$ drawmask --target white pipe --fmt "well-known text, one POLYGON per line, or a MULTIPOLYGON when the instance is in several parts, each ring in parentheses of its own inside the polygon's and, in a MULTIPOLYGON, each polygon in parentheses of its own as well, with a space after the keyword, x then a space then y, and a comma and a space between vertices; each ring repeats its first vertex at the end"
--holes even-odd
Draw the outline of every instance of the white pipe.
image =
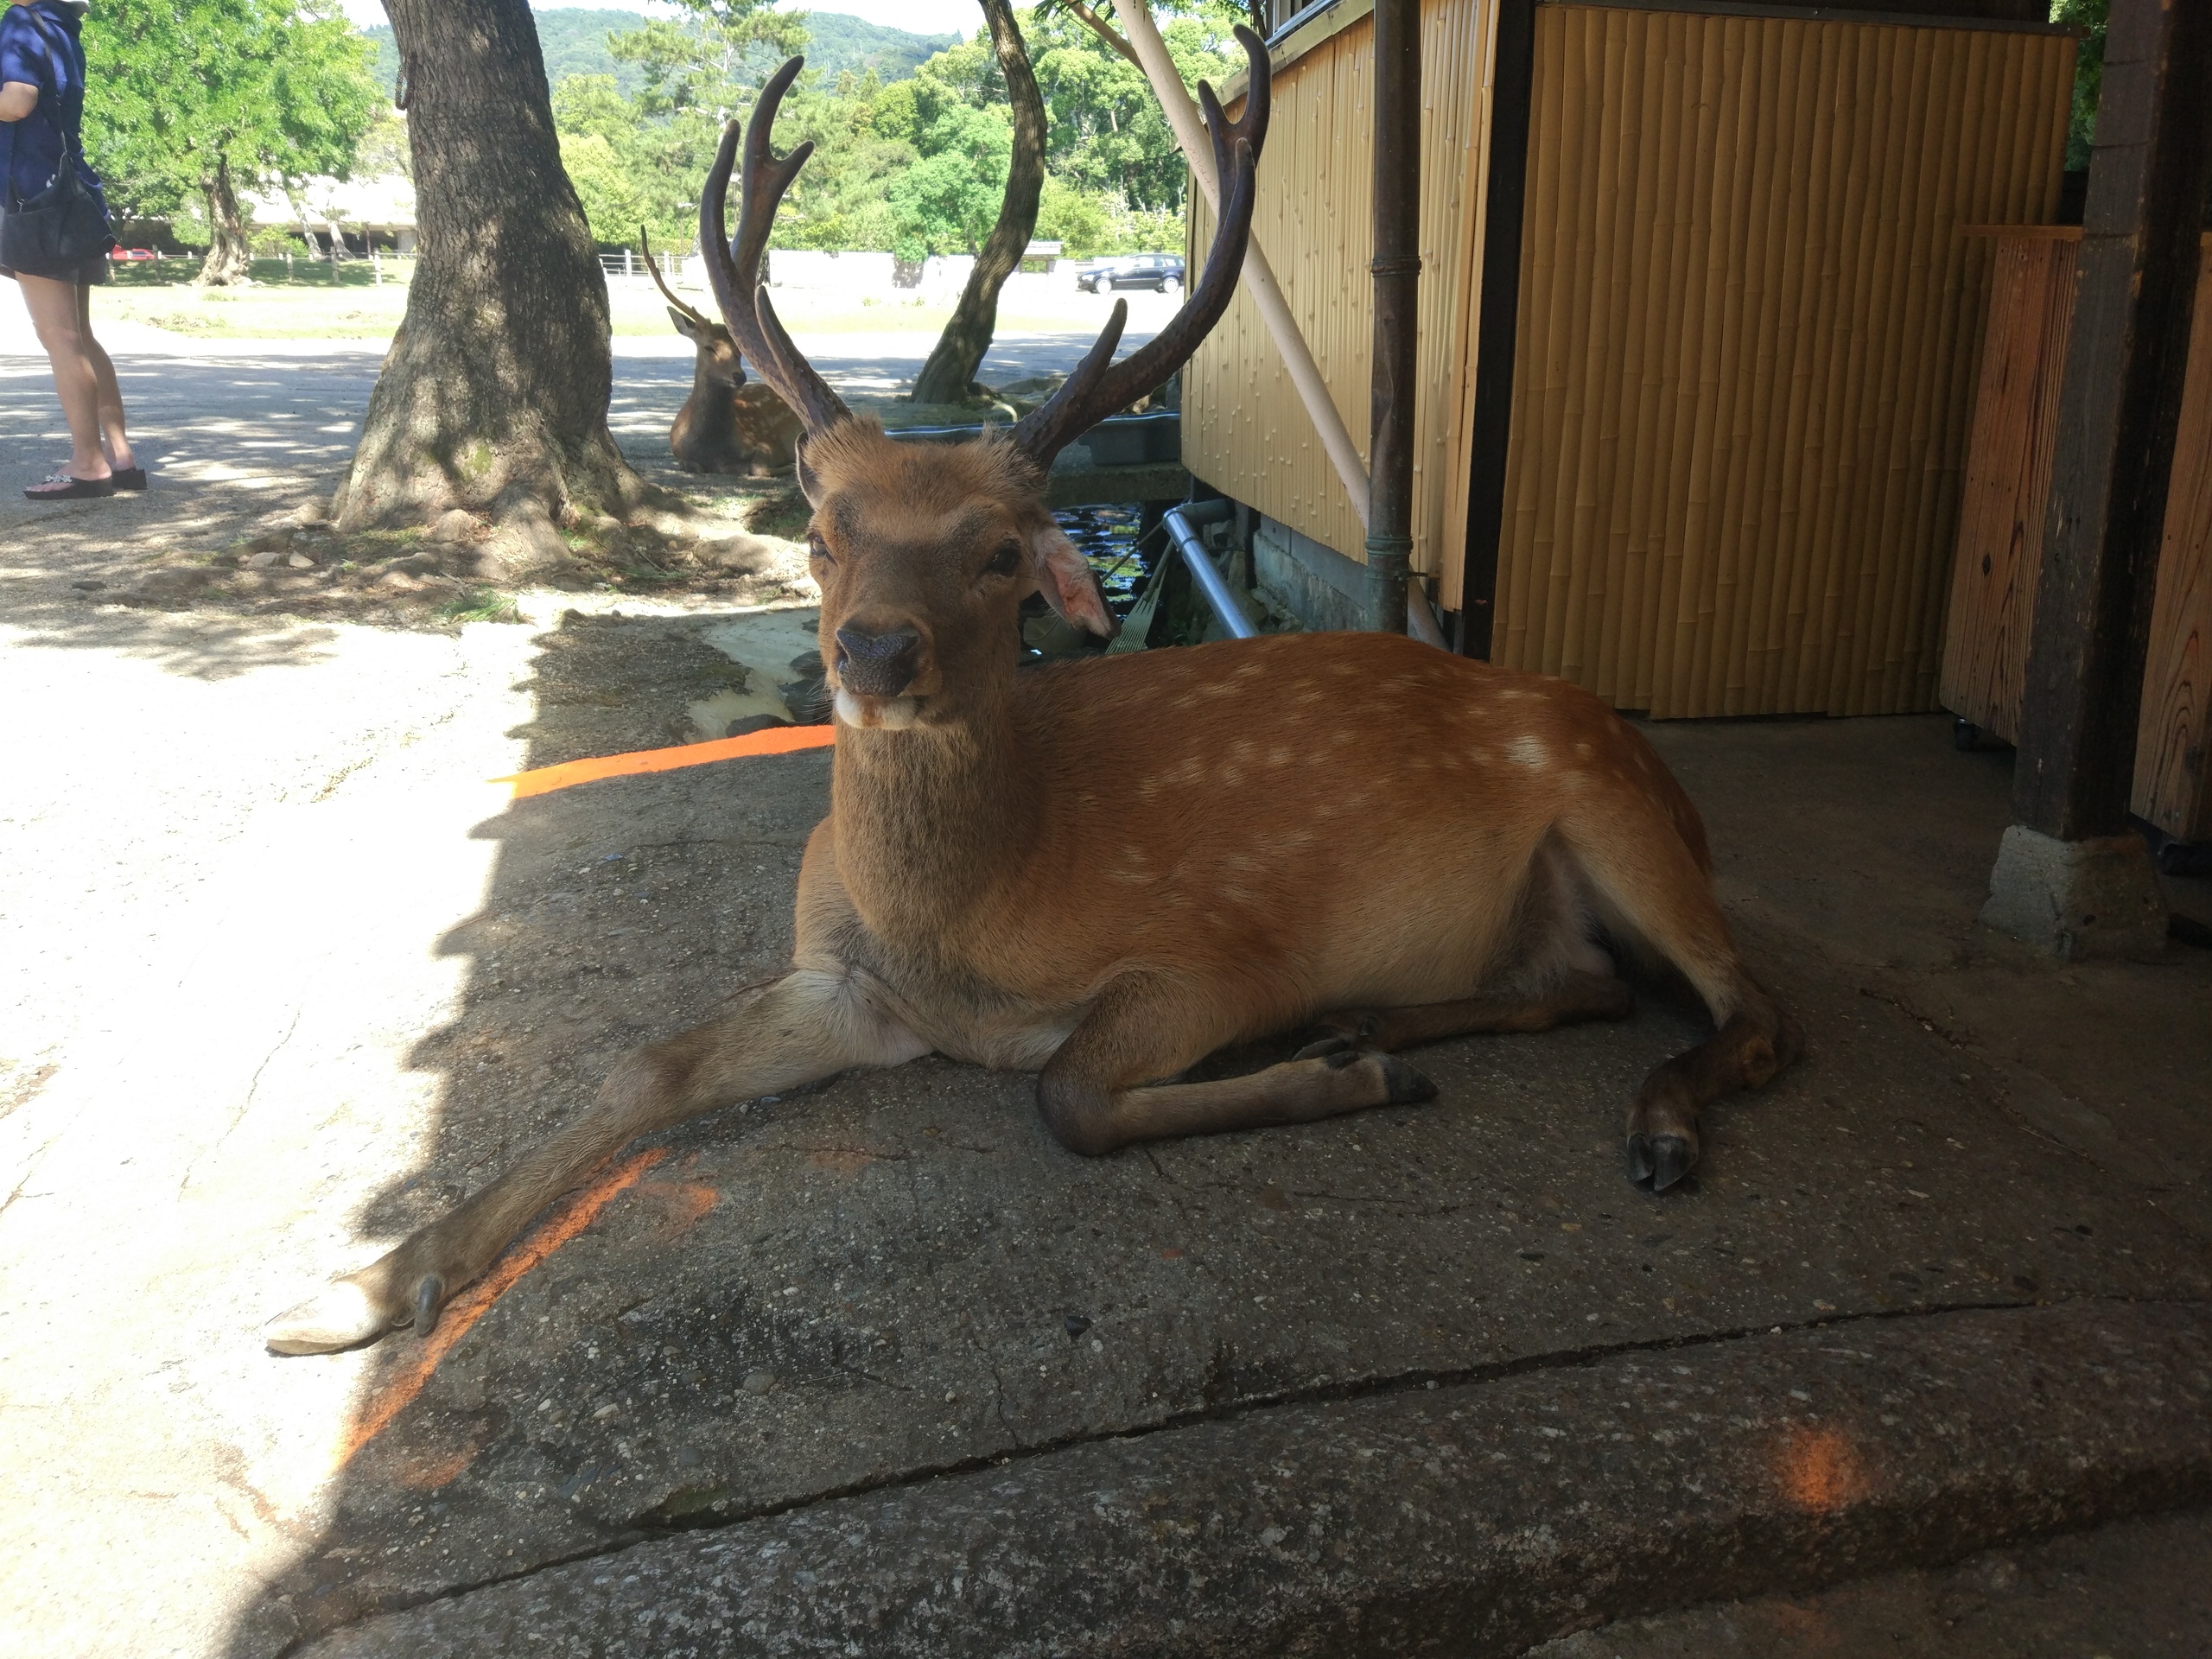
POLYGON ((1438 648, 1450 651, 1450 646, 1435 614, 1431 609, 1418 576, 1406 582, 1408 634, 1438 648))
POLYGON ((1236 639, 1255 637, 1258 631, 1234 598, 1225 581, 1193 528, 1194 524, 1217 521, 1227 517, 1231 508, 1226 500, 1181 505, 1165 513, 1163 523, 1201 593, 1225 633, 1236 639))
MULTIPOLYGON (((1271 334, 1363 528, 1370 518, 1369 478, 1364 466, 1255 234, 1249 242, 1243 277, 1271 334)), ((1211 142, 1195 104, 1171 60, 1144 0, 1113 0, 1114 6, 1189 163, 1192 176, 1218 216, 1220 203, 1219 183, 1214 169, 1211 142)))

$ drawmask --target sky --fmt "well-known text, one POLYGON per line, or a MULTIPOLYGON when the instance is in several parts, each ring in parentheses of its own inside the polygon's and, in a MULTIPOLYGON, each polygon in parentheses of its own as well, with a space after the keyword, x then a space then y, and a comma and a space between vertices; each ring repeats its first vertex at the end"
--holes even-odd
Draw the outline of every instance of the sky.
MULTIPOLYGON (((832 11, 855 16, 872 22, 922 34, 969 33, 981 24, 981 13, 975 0, 836 0, 836 3, 804 7, 783 0, 782 9, 832 11)), ((614 10, 653 10, 649 0, 532 0, 533 10, 543 10, 574 6, 614 10)), ((341 0, 346 12, 359 26, 389 22, 380 0, 341 0)))

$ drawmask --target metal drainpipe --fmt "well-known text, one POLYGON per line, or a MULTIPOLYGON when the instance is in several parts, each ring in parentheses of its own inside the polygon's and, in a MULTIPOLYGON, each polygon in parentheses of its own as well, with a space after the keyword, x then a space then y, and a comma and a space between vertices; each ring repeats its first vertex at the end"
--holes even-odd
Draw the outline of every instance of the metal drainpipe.
POLYGON ((1370 461, 1370 505, 1364 549, 1373 594, 1368 626, 1397 632, 1408 626, 1407 577, 1412 548, 1410 518, 1413 474, 1421 177, 1421 88, 1419 0, 1376 0, 1373 16, 1375 63, 1374 110, 1373 323, 1370 461))
POLYGON ((1162 518, 1169 537, 1181 555, 1200 591, 1224 632, 1235 639, 1254 638, 1258 630, 1232 595, 1227 583, 1197 534, 1194 526, 1227 519, 1236 509, 1234 502, 1224 499, 1184 504, 1167 512, 1162 518))

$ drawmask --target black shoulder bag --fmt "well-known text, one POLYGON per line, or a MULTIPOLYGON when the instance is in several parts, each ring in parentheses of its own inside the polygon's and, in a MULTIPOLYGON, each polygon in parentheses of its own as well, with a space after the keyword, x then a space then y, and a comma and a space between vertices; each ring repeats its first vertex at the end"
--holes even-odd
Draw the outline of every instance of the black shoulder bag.
MULTIPOLYGON (((0 264, 21 272, 65 280, 115 245, 104 202, 84 186, 78 174, 76 149, 60 116, 60 90, 49 100, 41 99, 41 105, 61 143, 61 157, 56 174, 44 188, 27 199, 15 192, 11 167, 0 213, 0 264)), ((48 44, 49 67, 54 61, 51 37, 46 35, 44 20, 29 14, 48 44)))

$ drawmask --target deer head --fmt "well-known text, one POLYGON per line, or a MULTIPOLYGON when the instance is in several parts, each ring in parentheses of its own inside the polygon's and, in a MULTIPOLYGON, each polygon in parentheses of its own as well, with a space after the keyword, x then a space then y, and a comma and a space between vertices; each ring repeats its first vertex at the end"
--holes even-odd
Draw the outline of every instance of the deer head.
POLYGON ((647 229, 640 226, 640 243, 646 268, 664 297, 672 323, 677 332, 693 342, 697 352, 696 372, 697 384, 734 391, 747 383, 741 353, 728 329, 678 297, 669 286, 652 257, 647 229))
POLYGON ((808 537, 814 575, 823 592, 821 647, 841 719, 861 730, 956 723, 1010 692, 1015 658, 1008 645, 1022 600, 1037 591, 1070 623, 1109 638, 1116 628, 1094 575, 1044 507, 1043 485, 1058 451, 1092 425, 1157 385, 1188 359, 1228 307, 1244 257, 1269 105, 1269 61, 1259 37, 1240 26, 1236 32, 1250 63, 1250 89, 1241 119, 1230 124, 1210 86, 1198 89, 1224 190, 1217 231, 1201 278, 1176 316, 1149 342, 1117 364, 1112 360, 1128 316, 1120 301, 1096 342, 1053 397, 1002 435, 950 447, 893 442, 873 418, 856 418, 793 345, 757 274, 779 202, 812 150, 810 143, 777 158, 770 138, 781 99, 804 64, 794 57, 767 81, 747 124, 728 124, 702 198, 702 241, 720 309, 745 359, 804 422, 797 475, 814 513, 808 537), (742 143, 740 225, 734 242, 726 231, 726 194, 742 143))

